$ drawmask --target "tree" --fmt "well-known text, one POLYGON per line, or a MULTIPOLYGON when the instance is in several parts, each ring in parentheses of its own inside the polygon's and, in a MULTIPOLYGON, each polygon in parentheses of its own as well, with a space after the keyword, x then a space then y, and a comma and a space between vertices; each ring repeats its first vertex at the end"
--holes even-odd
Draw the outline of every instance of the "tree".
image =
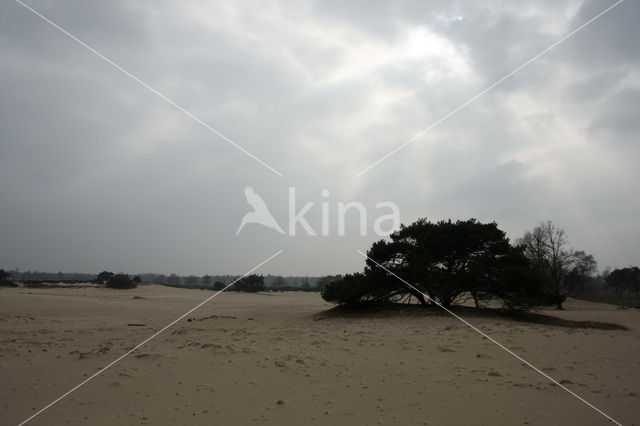
POLYGON ((597 263, 594 258, 593 255, 587 254, 583 251, 574 251, 572 254, 572 267, 565 279, 565 287, 569 293, 578 294, 585 292, 585 285, 592 280, 597 272, 597 263))
POLYGON ((630 270, 630 277, 629 275, 630 281, 630 290, 634 290, 635 294, 637 300, 640 289, 640 269, 637 267, 631 267, 630 270))
POLYGON ((205 286, 210 286, 213 278, 211 275, 204 275, 202 278, 202 284, 205 286))
MULTIPOLYGON (((371 287, 363 273, 356 273, 354 274, 348 274, 334 281, 327 283, 321 292, 322 298, 327 301, 343 305, 352 305, 363 301, 366 299, 371 287)), ((391 295, 387 294, 387 300, 391 300, 391 295)))
POLYGON ((114 273, 105 270, 105 271, 100 272, 97 276, 95 280, 95 283, 100 284, 104 284, 108 282, 114 275, 114 273))
POLYGON ((274 288, 279 288, 287 286, 287 282, 285 281, 284 277, 280 276, 276 276, 271 283, 271 285, 270 286, 274 288))
POLYGON ((124 274, 116 274, 111 277, 106 283, 107 287, 111 288, 122 289, 128 289, 136 287, 136 283, 131 280, 128 275, 124 274))
POLYGON ((226 286, 226 284, 225 283, 220 281, 216 281, 213 286, 213 289, 217 291, 223 290, 226 286))
POLYGON ((571 253, 566 248, 568 241, 565 231, 561 228, 555 226, 551 221, 546 221, 548 222, 542 226, 546 237, 550 255, 549 264, 552 281, 555 289, 556 305, 556 309, 562 309, 562 303, 566 297, 561 295, 561 288, 564 278, 568 273, 571 262, 571 253))
POLYGON ((542 227, 537 227, 530 231, 526 231, 523 237, 517 242, 524 248, 524 253, 530 261, 534 269, 542 276, 548 272, 548 266, 549 250, 545 233, 542 227))
POLYGON ((167 282, 167 284, 171 286, 180 286, 181 282, 181 281, 180 277, 173 273, 168 277, 167 282))
POLYGON ((136 285, 140 284, 142 281, 140 276, 138 275, 137 275, 132 278, 132 282, 136 285))
POLYGON ((0 287, 18 287, 18 285, 8 279, 11 277, 11 272, 0 269, 0 287))
POLYGON ((567 249, 568 239, 564 230, 554 225, 550 220, 545 223, 542 223, 531 232, 527 231, 519 242, 524 248, 524 252, 534 266, 538 274, 540 279, 548 283, 553 291, 556 307, 558 309, 563 309, 562 304, 567 296, 561 292, 565 278, 569 273, 572 262, 572 253, 567 249))
POLYGON ((343 279, 342 275, 336 275, 334 276, 330 275, 326 275, 328 276, 321 277, 318 281, 316 285, 317 289, 321 291, 325 288, 326 285, 334 281, 337 281, 343 279))
POLYGON ((626 267, 628 268, 616 269, 610 273, 605 277, 605 281, 608 287, 613 289, 620 298, 625 290, 634 291, 637 299, 640 291, 640 268, 636 267, 626 267))
POLYGON ((399 231, 391 235, 391 241, 381 240, 373 244, 368 253, 364 273, 348 275, 325 286, 322 295, 325 300, 347 304, 365 301, 407 301, 414 297, 423 305, 429 305, 433 301, 445 307, 451 306, 459 298, 471 293, 475 300, 494 298, 500 298, 506 306, 525 308, 535 304, 542 304, 545 297, 540 291, 540 286, 521 247, 512 247, 504 232, 499 229, 496 223, 481 224, 474 219, 454 222, 450 220, 433 223, 421 219, 408 226, 402 225, 399 231), (398 276, 413 286, 412 287, 401 281, 398 276))
POLYGON ((194 275, 190 275, 185 278, 185 284, 188 286, 193 287, 198 285, 199 277, 198 277, 194 275))
POLYGON ((248 292, 254 292, 265 291, 266 289, 264 282, 264 278, 262 275, 252 274, 253 275, 248 275, 242 278, 234 284, 233 288, 237 291, 248 292))

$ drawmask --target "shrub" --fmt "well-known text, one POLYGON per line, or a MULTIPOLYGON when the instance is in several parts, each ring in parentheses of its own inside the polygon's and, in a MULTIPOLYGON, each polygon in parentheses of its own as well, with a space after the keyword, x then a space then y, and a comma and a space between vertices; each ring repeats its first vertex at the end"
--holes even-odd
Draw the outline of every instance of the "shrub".
POLYGON ((237 281, 232 288, 237 291, 248 292, 254 292, 265 291, 266 289, 264 282, 264 277, 261 275, 252 274, 244 277, 237 281))
POLYGON ((321 295, 324 300, 338 304, 352 304, 365 300, 370 286, 367 282, 365 276, 359 272, 354 274, 347 274, 342 278, 332 282, 326 283, 321 293, 321 295))
POLYGON ((136 283, 130 279, 128 275, 124 274, 116 274, 111 277, 106 283, 107 287, 111 288, 120 289, 128 289, 136 287, 136 283))
POLYGON ((106 284, 114 275, 114 273, 107 271, 102 271, 102 272, 98 274, 94 282, 98 284, 106 284))

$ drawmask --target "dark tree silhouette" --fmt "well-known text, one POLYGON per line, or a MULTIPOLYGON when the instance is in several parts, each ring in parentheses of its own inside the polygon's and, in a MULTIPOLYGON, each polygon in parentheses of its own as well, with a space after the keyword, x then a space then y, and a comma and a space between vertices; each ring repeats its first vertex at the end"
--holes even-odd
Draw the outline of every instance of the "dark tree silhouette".
POLYGON ((342 279, 342 275, 328 275, 320 278, 316 284, 316 288, 321 291, 324 290, 325 286, 330 283, 334 281, 337 281, 342 279))
POLYGON ((531 231, 526 232, 519 242, 525 248, 525 253, 534 266, 540 279, 549 285, 553 293, 554 302, 557 309, 563 309, 562 304, 567 297, 563 292, 566 277, 570 274, 574 259, 572 252, 567 248, 568 242, 567 235, 563 229, 555 225, 550 220, 545 223, 542 223, 531 231))
POLYGON ((116 274, 110 278, 107 282, 106 286, 110 288, 123 289, 128 289, 136 287, 136 283, 131 280, 128 275, 124 274, 116 274))
POLYGON ((11 277, 11 272, 0 269, 0 287, 18 287, 18 285, 8 279, 11 277))
POLYGON ((223 290, 226 286, 226 284, 225 283, 220 281, 216 281, 213 286, 213 289, 217 291, 223 290))
POLYGON ((284 277, 280 276, 276 276, 272 281, 270 287, 277 288, 279 288, 287 286, 287 282, 285 281, 284 277))
POLYGON ((114 275, 115 274, 113 272, 105 271, 101 271, 97 276, 95 280, 95 283, 102 284, 106 284, 110 278, 111 279, 114 275))
POLYGON ((175 274, 172 273, 168 278, 167 280, 167 284, 171 286, 178 286, 181 284, 181 280, 180 277, 175 274))
POLYGON ((132 282, 136 285, 140 284, 142 281, 140 276, 137 275, 132 278, 132 282))
POLYGON ((635 293, 636 300, 638 298, 638 294, 640 291, 640 268, 636 267, 628 267, 626 268, 616 269, 607 275, 605 279, 607 286, 615 291, 620 298, 625 290, 636 292, 635 293))
POLYGON ((499 229, 495 223, 482 224, 473 219, 465 221, 442 221, 434 223, 421 219, 408 226, 401 226, 400 230, 391 235, 391 241, 382 240, 375 243, 369 251, 364 273, 350 275, 326 285, 322 295, 327 300, 345 304, 366 301, 401 301, 415 297, 422 305, 428 305, 433 300, 446 307, 451 306, 459 297, 471 294, 478 304, 481 299, 500 298, 506 306, 524 308, 537 304, 543 304, 546 296, 540 291, 540 286, 521 247, 512 247, 504 232, 499 229), (414 289, 386 271, 386 269, 411 284, 414 289))
POLYGON ((237 291, 248 292, 254 292, 265 291, 266 289, 264 282, 264 277, 261 275, 252 274, 244 277, 237 281, 232 288, 237 291))
POLYGON ((594 258, 593 255, 587 254, 583 251, 575 251, 572 255, 572 265, 571 269, 565 278, 565 287, 568 293, 574 295, 578 295, 584 293, 585 291, 586 284, 593 280, 597 271, 597 263, 594 258))
POLYGON ((197 286, 199 281, 199 277, 194 275, 190 275, 185 278, 185 285, 193 287, 193 286, 197 286))
POLYGON ((368 300, 381 301, 388 301, 393 299, 395 290, 397 286, 389 285, 387 289, 383 289, 380 282, 377 286, 372 284, 363 273, 357 273, 353 274, 348 274, 334 281, 326 283, 321 292, 321 296, 327 301, 345 305, 351 305, 368 300), (378 298, 373 294, 378 293, 378 298))

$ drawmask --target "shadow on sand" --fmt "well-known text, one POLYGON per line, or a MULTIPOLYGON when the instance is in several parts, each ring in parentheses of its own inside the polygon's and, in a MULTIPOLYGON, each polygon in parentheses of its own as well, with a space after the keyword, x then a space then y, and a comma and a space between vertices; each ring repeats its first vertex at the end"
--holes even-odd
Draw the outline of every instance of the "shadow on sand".
MULTIPOLYGON (((456 306, 449 309, 464 319, 473 318, 485 318, 509 320, 516 322, 545 325, 559 327, 579 329, 614 330, 629 330, 624 326, 614 323, 591 321, 580 321, 564 319, 550 315, 533 312, 516 311, 488 308, 479 308, 460 306, 456 306)), ((451 316, 448 312, 437 306, 426 307, 416 304, 372 303, 362 303, 351 306, 338 306, 314 315, 316 320, 335 318, 355 318, 360 317, 373 318, 406 317, 451 316)))

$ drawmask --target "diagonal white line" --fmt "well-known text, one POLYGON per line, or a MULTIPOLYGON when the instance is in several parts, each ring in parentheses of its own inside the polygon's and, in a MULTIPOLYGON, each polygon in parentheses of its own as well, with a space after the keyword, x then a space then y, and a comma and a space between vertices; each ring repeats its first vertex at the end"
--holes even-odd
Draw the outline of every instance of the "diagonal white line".
POLYGON ((560 383, 555 379, 536 367, 532 364, 503 345, 482 331, 435 300, 431 298, 426 294, 370 257, 366 254, 359 250, 355 250, 360 254, 374 263, 389 274, 396 278, 409 287, 423 295, 429 300, 466 325, 495 344, 502 349, 543 376, 575 397, 617 425, 621 426, 623 425, 595 406, 577 394, 560 383))
POLYGON ((50 403, 17 425, 22 426, 43 412, 63 399, 76 390, 108 369, 151 340, 156 337, 199 308, 233 285, 238 281, 268 262, 283 252, 283 250, 280 250, 251 269, 234 281, 195 306, 162 328, 122 355, 77 385, 72 388, 50 403))
POLYGON ((623 2, 625 0, 618 0, 618 1, 568 34, 563 37, 521 65, 474 96, 448 113, 432 124, 416 134, 411 138, 394 149, 358 173, 357 176, 360 176, 405 147, 413 142, 418 138, 469 105, 504 81, 524 68, 584 28, 623 2))
POLYGON ((241 146, 236 143, 220 132, 206 123, 189 111, 182 107, 172 100, 111 60, 52 21, 20 0, 14 0, 19 4, 30 11, 55 28, 111 65, 177 109, 192 119, 252 158, 276 174, 282 177, 284 175, 272 167, 241 146))

